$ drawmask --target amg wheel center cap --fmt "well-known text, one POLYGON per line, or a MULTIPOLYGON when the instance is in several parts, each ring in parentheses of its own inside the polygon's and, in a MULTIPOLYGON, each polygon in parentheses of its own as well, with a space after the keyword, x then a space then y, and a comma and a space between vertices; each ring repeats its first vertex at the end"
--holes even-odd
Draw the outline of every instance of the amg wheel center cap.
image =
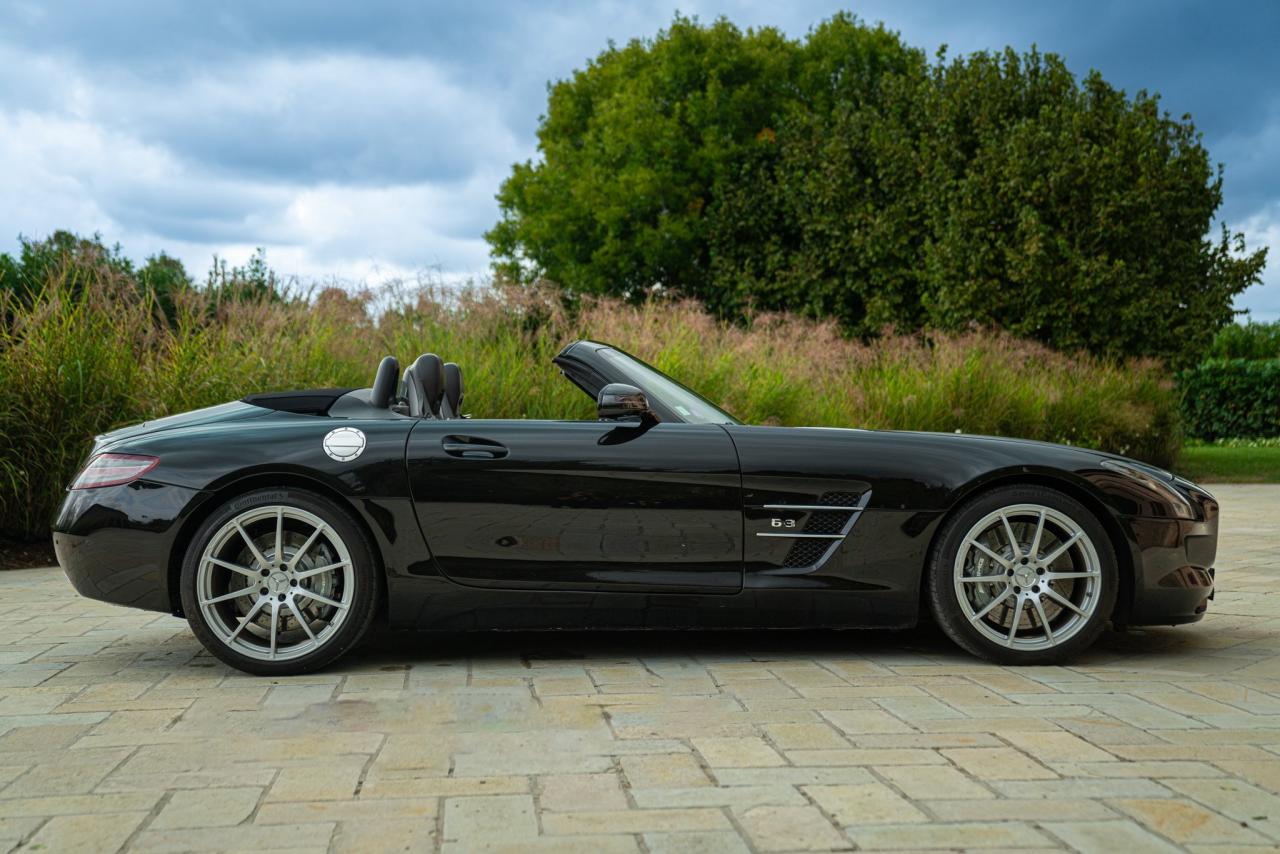
POLYGON ((1014 577, 1018 586, 1023 587, 1031 587, 1036 581, 1037 577, 1037 573, 1033 570, 1027 567, 1021 567, 1015 571, 1014 577))
POLYGON ((287 592, 290 587, 289 579, 285 573, 279 572, 275 572, 266 579, 265 585, 272 595, 276 595, 287 592))

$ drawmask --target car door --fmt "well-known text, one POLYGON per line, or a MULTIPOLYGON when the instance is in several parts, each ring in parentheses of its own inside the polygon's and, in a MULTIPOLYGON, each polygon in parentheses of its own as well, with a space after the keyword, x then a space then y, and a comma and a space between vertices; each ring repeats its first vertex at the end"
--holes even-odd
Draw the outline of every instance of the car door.
POLYGON ((720 425, 469 419, 419 422, 409 436, 407 462, 415 510, 432 557, 443 574, 463 585, 518 589, 732 593, 742 589, 743 523, 739 465, 732 441, 720 425))

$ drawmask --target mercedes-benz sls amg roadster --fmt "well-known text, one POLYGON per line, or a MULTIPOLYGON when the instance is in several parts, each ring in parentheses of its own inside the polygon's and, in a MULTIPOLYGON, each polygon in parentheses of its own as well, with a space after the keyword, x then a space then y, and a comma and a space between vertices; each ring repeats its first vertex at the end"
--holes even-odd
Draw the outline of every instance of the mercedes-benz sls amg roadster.
POLYGON ((59 561, 78 592, 98 600, 184 616, 197 638, 221 661, 255 674, 295 674, 326 666, 358 642, 376 617, 402 629, 438 630, 602 628, 907 628, 930 615, 959 647, 1009 665, 1062 662, 1091 645, 1109 621, 1118 626, 1185 623, 1201 619, 1213 594, 1219 507, 1209 492, 1168 472, 1121 456, 1068 446, 985 436, 746 425, 654 367, 608 344, 578 340, 553 360, 562 375, 596 401, 598 420, 515 420, 465 417, 461 370, 428 353, 403 372, 392 356, 381 361, 371 388, 267 393, 102 434, 68 492, 53 534, 59 561))

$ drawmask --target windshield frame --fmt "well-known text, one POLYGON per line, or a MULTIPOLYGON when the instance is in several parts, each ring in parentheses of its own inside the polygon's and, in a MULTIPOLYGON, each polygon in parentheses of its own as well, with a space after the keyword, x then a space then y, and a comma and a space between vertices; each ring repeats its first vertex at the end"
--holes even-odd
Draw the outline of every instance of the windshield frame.
POLYGON ((692 389, 641 359, 612 345, 599 345, 594 354, 624 377, 625 381, 641 389, 650 400, 651 406, 655 401, 664 409, 674 414, 677 420, 691 424, 722 424, 741 425, 743 422, 692 389))

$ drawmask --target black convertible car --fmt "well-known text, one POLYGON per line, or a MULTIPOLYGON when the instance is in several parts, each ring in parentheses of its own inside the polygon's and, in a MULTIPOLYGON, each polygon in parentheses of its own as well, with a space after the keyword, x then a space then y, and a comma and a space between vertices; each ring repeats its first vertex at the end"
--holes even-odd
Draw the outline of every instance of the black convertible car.
POLYGON ((429 353, 403 373, 393 357, 382 360, 371 389, 328 389, 264 394, 103 434, 69 491, 53 536, 60 563, 79 592, 101 600, 184 616, 209 652, 235 667, 258 674, 297 674, 323 666, 356 644, 379 612, 395 627, 437 630, 515 628, 910 627, 928 612, 957 644, 982 657, 1013 664, 1059 662, 1091 644, 1108 620, 1118 625, 1175 624, 1199 620, 1212 596, 1219 506, 1206 491, 1165 471, 1115 455, 1044 443, 981 436, 745 425, 656 369, 610 345, 579 340, 553 360, 563 375, 598 403, 597 421, 469 419, 462 414, 462 372, 429 353))

